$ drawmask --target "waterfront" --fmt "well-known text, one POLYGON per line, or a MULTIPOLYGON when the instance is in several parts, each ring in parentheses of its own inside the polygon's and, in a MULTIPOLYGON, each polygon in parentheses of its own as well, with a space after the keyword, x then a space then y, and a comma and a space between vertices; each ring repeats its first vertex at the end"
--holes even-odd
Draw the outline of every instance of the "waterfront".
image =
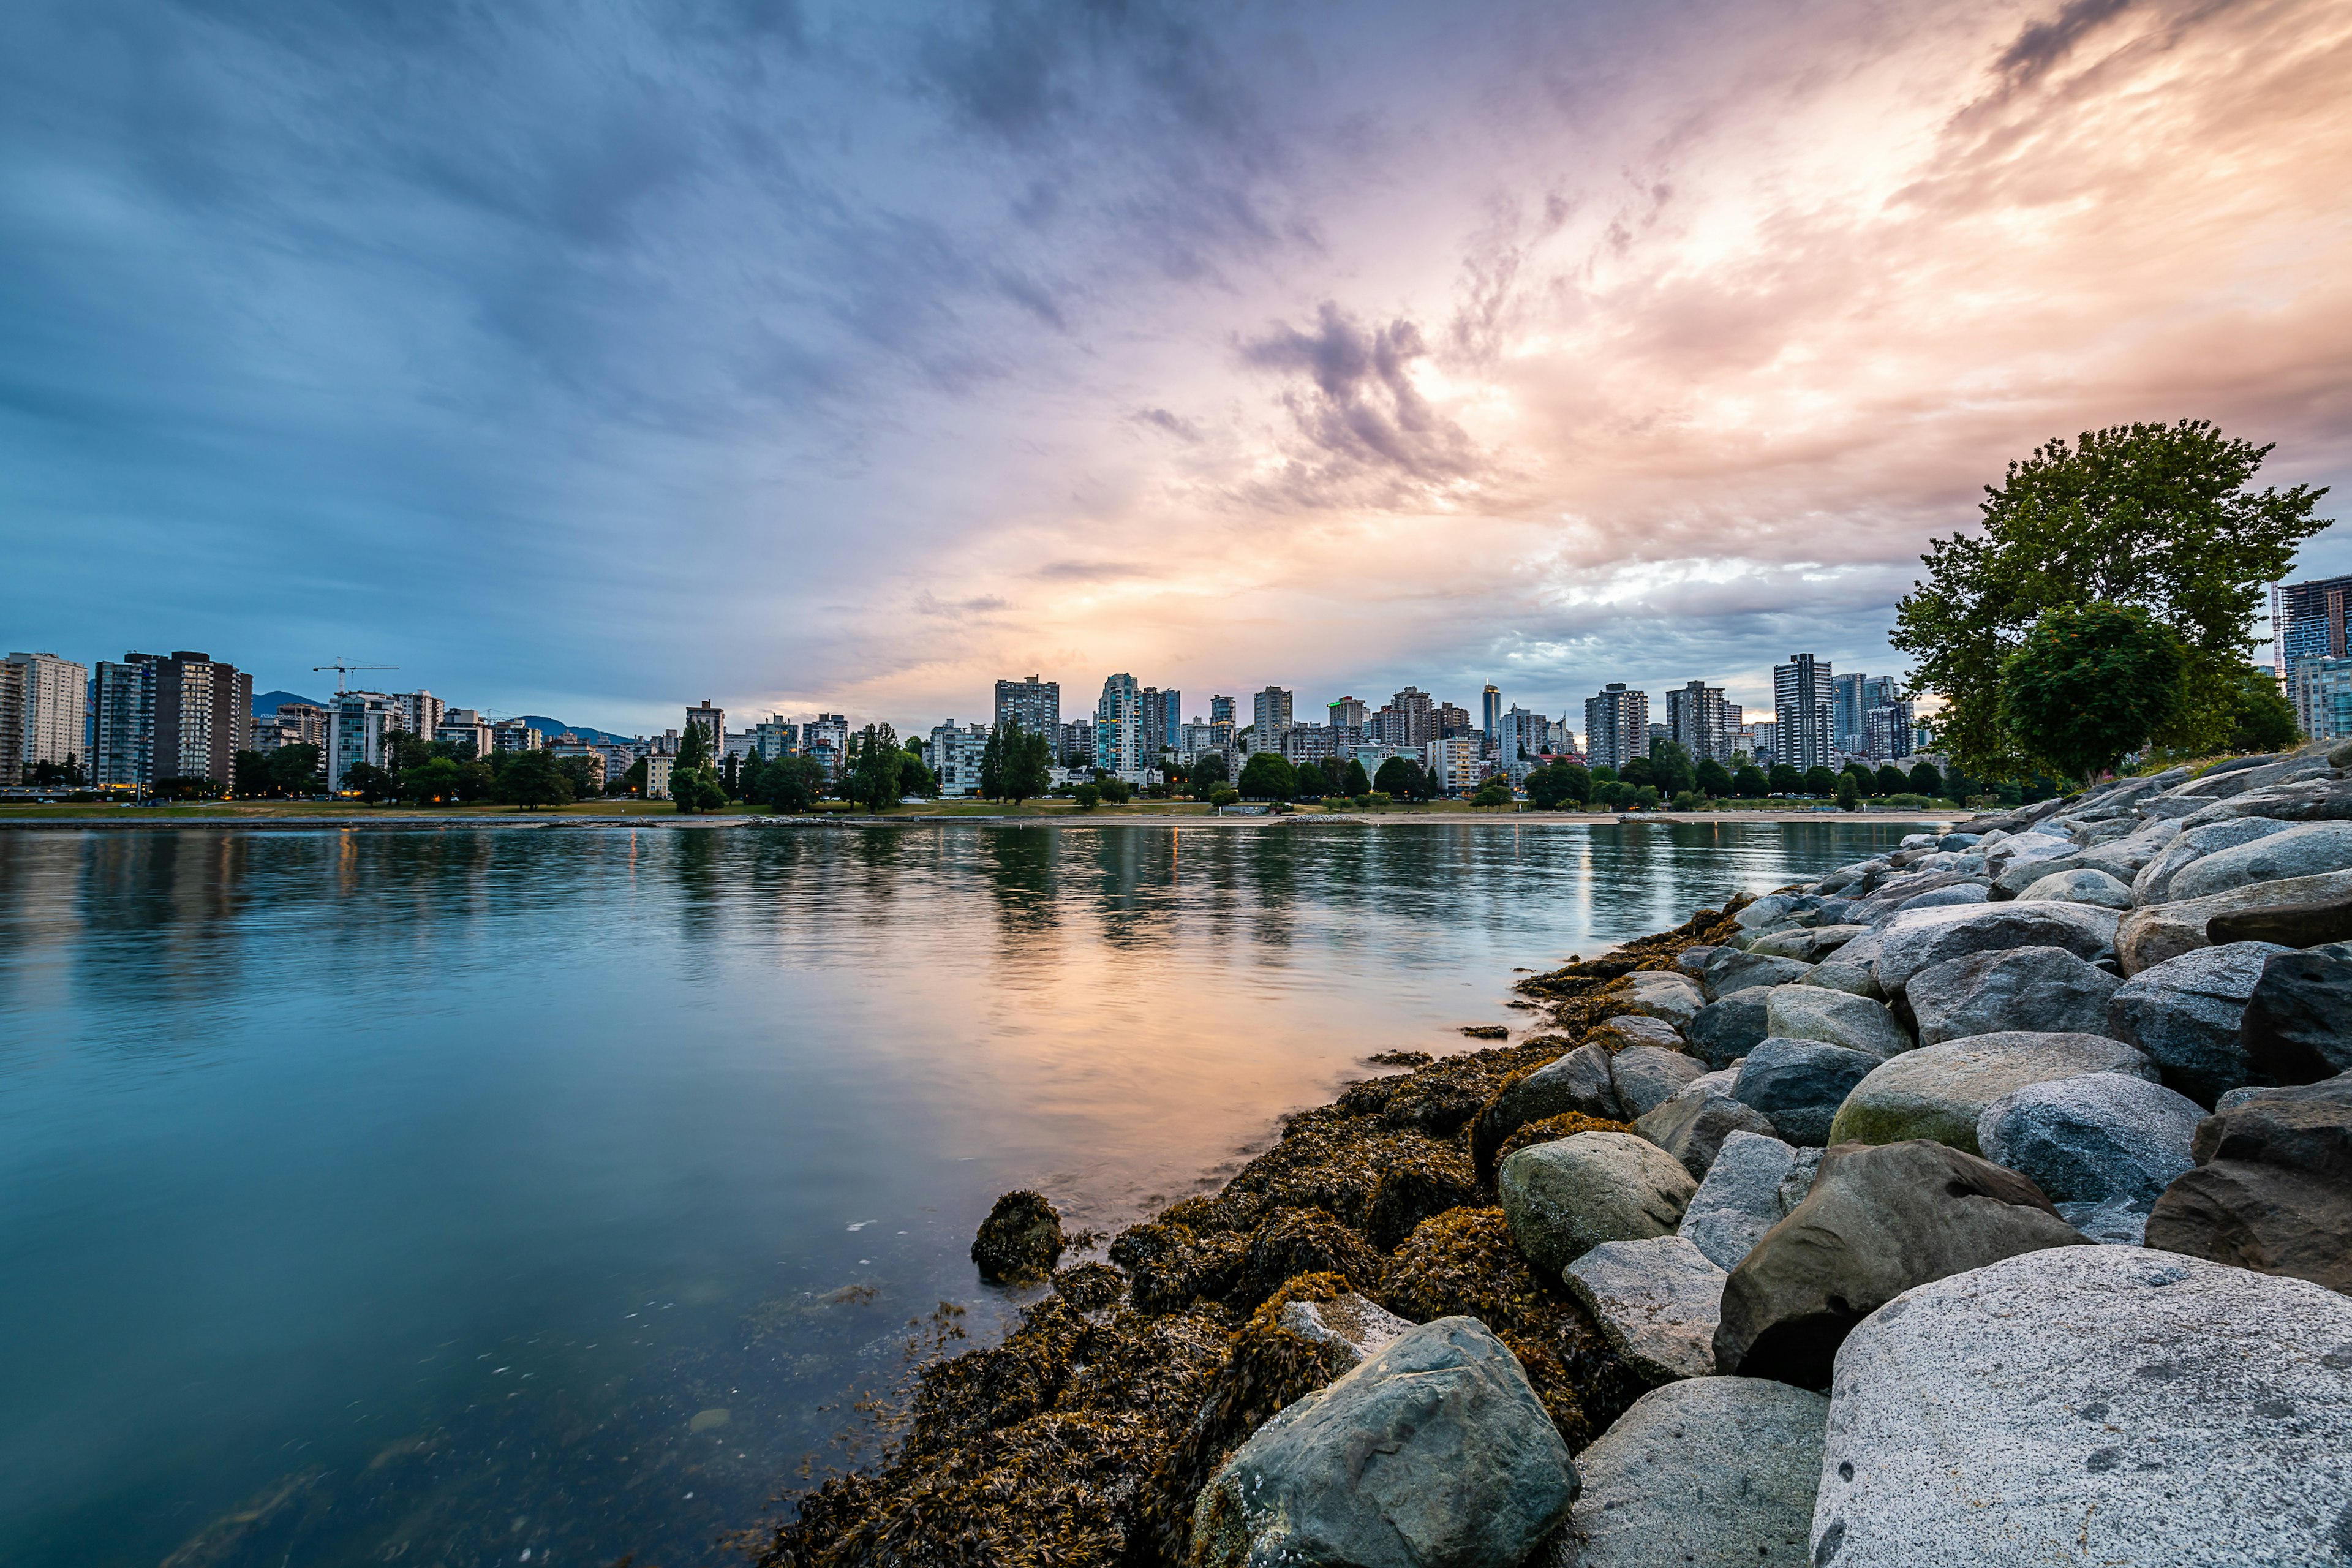
POLYGON ((1005 1300, 977 1287, 963 1248, 997 1192, 1038 1185, 1078 1225, 1107 1228, 1207 1181, 1272 1134, 1279 1112, 1324 1099, 1373 1051, 1458 1047, 1456 1025, 1503 1022, 1509 972, 1678 921, 1697 905, 1795 879, 1894 842, 1910 825, 1881 821, 1601 826, 1521 820, 1385 826, 889 827, 870 830, 176 831, 0 835, 0 1169, 7 1184, 0 1557, 25 1564, 182 1563, 691 1563, 856 1415, 844 1397, 887 1387, 941 1300, 984 1337, 1005 1300))

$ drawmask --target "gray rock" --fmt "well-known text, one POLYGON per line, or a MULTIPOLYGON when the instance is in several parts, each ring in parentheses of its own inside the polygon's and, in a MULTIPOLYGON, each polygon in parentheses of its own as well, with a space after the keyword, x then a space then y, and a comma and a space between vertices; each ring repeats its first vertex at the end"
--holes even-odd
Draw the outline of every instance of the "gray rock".
POLYGON ((1871 929, 1859 924, 1822 926, 1776 932, 1759 940, 1747 950, 1751 956, 1788 957, 1807 964, 1818 964, 1846 943, 1871 929))
POLYGON ((2084 1243, 2028 1179, 1966 1152, 1924 1140, 1872 1147, 1837 1146, 1824 1152, 1811 1194, 1735 1268, 1726 1284, 1716 1344, 1717 1364, 1722 1373, 1774 1377, 1806 1387, 1827 1388, 1838 1345, 1859 1321, 1907 1289, 2032 1250, 2084 1243))
POLYGON ((2246 941, 2268 942, 2292 948, 2302 949, 2352 941, 2352 896, 2299 904, 2285 904, 2219 914, 2207 921, 2206 938, 2214 946, 2246 941))
POLYGON ((1996 883, 2014 871, 2036 863, 2071 858, 2078 850, 2070 838, 2052 833, 2027 833, 2006 839, 1985 849, 1986 865, 1993 872, 1996 883))
POLYGON ((1697 1184, 1677 1160, 1646 1141, 1629 1133, 1585 1132, 1559 1141, 1525 1147, 1504 1161, 1497 1173, 1497 1189, 1515 1243, 1540 1271, 1556 1275, 1590 1248, 1609 1241, 1643 1239, 1673 1234, 1697 1184))
POLYGON ((1710 1003, 1749 987, 1792 983, 1804 977, 1811 966, 1794 959, 1726 950, 1727 956, 1710 963, 1702 980, 1703 994, 1710 1003))
POLYGON ((1700 980, 1707 964, 1717 955, 1730 950, 1712 945, 1696 945, 1686 949, 1674 960, 1674 970, 1696 983, 1700 980))
POLYGON ((2139 972, 2116 990, 2108 1004, 2109 1033, 2134 1045, 2157 1063, 2165 1083, 2203 1104, 2210 1104, 2221 1092, 2248 1083, 2252 1068, 2241 1037, 2243 1014, 2269 957, 2289 951, 2269 943, 2242 942, 2221 947, 2200 948, 2139 972))
POLYGON ((1648 1046, 1672 1052, 1678 1051, 1683 1041, 1679 1030, 1658 1017, 1622 1012, 1606 1019, 1587 1032, 1586 1043, 1600 1045, 1613 1054, 1639 1046, 1648 1046))
POLYGON ((1633 1131, 1675 1158, 1695 1179, 1703 1181, 1717 1156, 1725 1138, 1736 1132, 1772 1136, 1777 1131, 1767 1115, 1730 1097, 1728 1088, 1736 1088, 1736 1074, 1725 1092, 1696 1095, 1679 1093, 1637 1119, 1633 1131))
POLYGON ((1766 1025, 1769 988, 1759 985, 1724 994, 1702 1009, 1686 1030, 1690 1045, 1710 1067, 1719 1068, 1745 1055, 1770 1033, 1766 1025))
POLYGON ((1600 1045, 1586 1044, 1537 1070, 1503 1091, 1480 1119, 1480 1137, 1491 1146, 1498 1146, 1510 1133, 1528 1122, 1573 1112, 1612 1121, 1630 1121, 1617 1097, 1608 1050, 1600 1045))
POLYGON ((2143 906, 2168 901, 2170 885, 2180 870, 2209 855, 2284 831, 2291 825, 2264 818, 2248 816, 2178 832, 2134 878, 2133 889, 2136 904, 2143 906))
POLYGON ((1840 1354, 1813 1521, 1811 1563, 1841 1568, 1991 1568, 1994 1564, 2126 1563, 2137 1568, 2342 1563, 2352 1473, 2352 1303, 2312 1285, 2126 1247, 2065 1247, 2027 1254, 1912 1289, 1854 1331, 1840 1354))
POLYGON ((2146 1245, 2268 1274, 2297 1277, 2343 1293, 2352 1289, 2352 1073, 2322 1082, 2263 1091, 2207 1119, 2199 1127, 2191 1148, 2199 1164, 2168 1187, 2146 1226, 2146 1245))
POLYGON ((1697 982, 1685 974, 1665 971, 1647 971, 1626 976, 1626 989, 1615 1000, 1629 1013, 1657 1019, 1678 1031, 1688 1024, 1706 1002, 1697 982))
POLYGON ((1358 1563, 1365 1568, 1454 1568, 1518 1564, 1559 1524, 1578 1494, 1578 1474, 1553 1425, 1508 1347, 1475 1319, 1448 1316, 1417 1327, 1326 1386, 1296 1401, 1251 1436, 1204 1489, 1195 1508, 1191 1563, 1194 1568, 1258 1568, 1279 1563, 1358 1563))
POLYGON ((1780 1135, 1792 1144, 1819 1145, 1829 1142, 1833 1119, 1853 1090, 1881 1065, 1879 1057, 1823 1042, 1775 1038, 1762 1040, 1747 1057, 1732 1097, 1765 1114, 1780 1135))
POLYGON ((1914 1042, 1885 1005, 1863 996, 1811 985, 1801 984, 1773 987, 1767 995, 1767 1022, 1771 1037, 1816 1040, 1885 1058, 1910 1049, 1914 1042))
POLYGON ((1689 1241, 1676 1235, 1643 1240, 1605 1243, 1569 1264, 1563 1277, 1567 1289, 1591 1312, 1610 1346, 1641 1376, 1651 1383, 1710 1376, 1715 1371, 1713 1343, 1727 1273, 1689 1241))
POLYGON ((1647 1044, 1619 1051, 1612 1058, 1611 1068, 1618 1100, 1631 1119, 1636 1120, 1659 1107, 1706 1070, 1700 1059, 1677 1050, 1647 1044))
POLYGON ((1709 1095, 1728 1097, 1736 1083, 1738 1068, 1736 1064, 1720 1068, 1712 1069, 1693 1079, 1673 1097, 1676 1100, 1709 1095))
POLYGON ((2112 953, 2119 918, 2116 911, 2084 905, 2045 902, 2023 904, 2012 901, 1981 906, 1906 911, 1895 917, 1884 935, 1877 967, 1878 983, 1892 995, 1900 995, 1912 975, 1938 963, 1976 952, 2039 946, 2060 947, 2093 963, 2112 953))
POLYGON ((1979 1155, 1976 1129, 1986 1108, 2000 1098, 2032 1084, 2114 1071, 2154 1080, 2156 1066, 2133 1047, 2110 1037, 2084 1034, 2007 1032, 1960 1038, 1920 1048, 1875 1067, 1848 1095, 1829 1130, 1827 1142, 1880 1144, 1925 1138, 1979 1155))
POLYGON ((1928 1045, 1974 1035, 2017 1031, 2098 1034, 2107 1032, 2106 1003, 2121 983, 2116 976, 2059 947, 2031 947, 1979 952, 1948 960, 1913 975, 1906 988, 1906 999, 1916 1021, 1920 1044, 1928 1045))
MULTIPOLYGON (((1803 1194, 1790 1198, 1783 1190, 1797 1168, 1796 1149, 1776 1138, 1736 1131, 1728 1135, 1686 1207, 1676 1232, 1723 1269, 1735 1268, 1769 1228, 1780 1222, 1803 1194)), ((1810 1187, 1810 1172, 1803 1185, 1810 1187)))
POLYGON ((2251 884, 2200 899, 2180 900, 2138 908, 2124 917, 2116 934, 2116 953, 2126 976, 2211 943, 2207 928, 2215 919, 2268 910, 2336 905, 2352 900, 2352 870, 2251 884))
POLYGON ((2106 871, 2087 866, 2038 879, 2016 897, 2020 902, 2053 901, 2092 905, 2121 910, 2134 907, 2131 888, 2106 871))
POLYGON ((2352 816, 2352 784, 2330 778, 2310 778, 2304 782, 2284 784, 2248 791, 2238 797, 2210 805, 2180 819, 2185 829, 2233 816, 2256 816, 2293 822, 2340 820, 2352 816))
POLYGON ((2352 1069, 2352 946, 2339 945, 2273 954, 2264 963, 2242 1018, 2241 1043, 2251 1072, 2280 1084, 2305 1084, 2352 1069))
POLYGON ((1804 1561, 1830 1402, 1819 1394, 1769 1380, 1721 1376, 1668 1384, 1645 1394, 1579 1457, 1583 1486, 1556 1560, 1567 1568, 1745 1567, 1804 1561))
POLYGON ((1396 1316, 1354 1292, 1346 1292, 1328 1301, 1296 1300, 1285 1303, 1278 1319, 1284 1327, 1305 1337, 1336 1348, 1352 1363, 1378 1353, 1415 1327, 1410 1321, 1396 1316))
POLYGON ((2170 898, 2175 901, 2205 897, 2251 884, 2352 869, 2352 821, 2319 821, 2294 826, 2206 855, 2180 870, 2171 880, 2170 898))
POLYGON ((1990 1103, 1979 1119, 1978 1142, 1987 1159, 2027 1176, 2060 1208, 2077 1204, 2099 1210, 2119 1203, 2144 1216, 2168 1185, 2193 1166, 2190 1143, 2203 1111, 2193 1101, 2160 1085, 2119 1073, 2103 1073, 2027 1086, 1990 1103))
POLYGON ((1958 880, 1949 884, 1873 907, 1869 914, 1870 923, 1880 929, 1890 923, 1895 915, 1912 910, 1982 904, 1990 900, 1990 887, 1981 880, 1958 880))
POLYGON ((1874 927, 1846 942, 1796 984, 1814 985, 1883 1001, 1886 999, 1875 977, 1875 965, 1882 940, 1882 932, 1874 927))

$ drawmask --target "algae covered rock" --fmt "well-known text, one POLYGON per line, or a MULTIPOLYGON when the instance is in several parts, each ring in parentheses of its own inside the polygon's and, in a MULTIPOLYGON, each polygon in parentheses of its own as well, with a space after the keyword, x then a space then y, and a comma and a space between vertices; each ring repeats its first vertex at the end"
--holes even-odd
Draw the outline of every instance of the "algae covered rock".
POLYGON ((1832 1122, 1828 1142, 1885 1143, 1925 1137, 1978 1155, 1977 1126, 1988 1104, 2030 1084, 2101 1072, 2120 1072, 2154 1080, 2158 1069, 2139 1051, 2116 1038, 2084 1034, 2011 1032, 1971 1037, 1919 1048, 1879 1066, 1856 1084, 1832 1122))
POLYGON ((1233 1293, 1233 1305, 1254 1307, 1265 1301, 1292 1278, 1307 1274, 1338 1275, 1360 1289, 1377 1288, 1385 1265, 1382 1259, 1364 1239, 1320 1209, 1277 1209, 1248 1238, 1233 1293))
POLYGON ((970 1252, 983 1281, 993 1285, 1042 1281, 1052 1273, 1066 1246, 1058 1211, 1040 1194, 1024 1189, 1001 1195, 980 1227, 970 1252))
POLYGON ((1715 1348, 1718 1370, 1825 1389, 1839 1346, 1861 1320, 1913 1287, 2032 1250, 2084 1243, 2029 1179, 1937 1142, 1916 1140, 1880 1146, 1838 1145, 1826 1152, 1809 1194, 1732 1270, 1725 1288, 1715 1348))
POLYGON ((1645 1140, 1630 1134, 1589 1131, 1555 1143, 1539 1144, 1516 1152, 1498 1170, 1497 1187, 1514 1240, 1538 1269, 1556 1275, 1589 1249, 1608 1241, 1640 1239, 1672 1235, 1696 1184, 1679 1162, 1645 1140))
POLYGON ((1559 1563, 1577 1568, 1743 1568, 1805 1561, 1830 1402, 1821 1394, 1766 1379, 1715 1376, 1667 1384, 1645 1394, 1578 1458, 1583 1490, 1572 1510, 1559 1563))
POLYGON ((1567 1288, 1594 1318, 1611 1347, 1639 1374, 1650 1382, 1708 1376, 1716 1371, 1713 1343, 1727 1273, 1686 1238, 1672 1236, 1643 1240, 1603 1243, 1570 1264, 1564 1272, 1567 1288))
POLYGON ((1412 1330, 1414 1325, 1353 1292, 1344 1292, 1326 1300, 1297 1299, 1282 1303, 1277 1321, 1291 1332, 1332 1347, 1351 1364, 1378 1352, 1412 1330))
POLYGON ((1557 1526, 1577 1497, 1577 1474, 1569 1454, 1510 1350, 1480 1322, 1454 1316, 1414 1328, 1328 1386, 1294 1403, 1253 1435, 1203 1490, 1194 1514, 1190 1568, 1259 1568, 1283 1562, 1359 1564, 1365 1568, 1517 1568, 1557 1526))
POLYGON ((2352 1302, 2311 1284, 2130 1247, 2064 1247, 2023 1255, 1911 1289, 1855 1329, 1839 1355, 1812 1524, 1812 1563, 1843 1568, 1980 1568, 2007 1563, 2127 1563, 2136 1568, 2207 1568, 2215 1564, 2321 1564, 2345 1562, 2352 1450, 2352 1302))

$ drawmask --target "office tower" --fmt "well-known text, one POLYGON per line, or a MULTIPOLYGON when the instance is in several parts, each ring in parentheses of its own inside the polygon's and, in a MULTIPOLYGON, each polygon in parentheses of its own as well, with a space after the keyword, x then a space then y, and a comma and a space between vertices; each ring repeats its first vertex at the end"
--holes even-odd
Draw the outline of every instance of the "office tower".
POLYGON ((1438 705, 1427 693, 1411 685, 1395 693, 1381 711, 1386 716, 1385 733, 1381 738, 1388 742, 1419 749, 1441 736, 1438 705))
POLYGON ((1094 766, 1118 775, 1138 773, 1144 765, 1142 740, 1141 688, 1131 674, 1118 673, 1107 678, 1097 702, 1094 723, 1094 766))
POLYGON ((97 666, 96 729, 92 752, 91 783, 100 787, 138 789, 153 784, 155 706, 160 660, 154 656, 131 652, 121 661, 102 661, 97 666))
POLYGON ((2291 679, 2304 658, 2347 657, 2346 591, 2352 588, 2352 574, 2273 587, 2273 612, 2275 667, 2281 678, 2291 679))
POLYGON ((1361 700, 1348 696, 1327 704, 1328 721, 1332 727, 1361 730, 1367 721, 1367 706, 1361 700))
POLYGON ((1235 700, 1230 696, 1216 695, 1212 698, 1210 709, 1210 719, 1213 723, 1221 721, 1231 724, 1236 721, 1237 715, 1235 700))
POLYGON ((1633 757, 1648 755, 1649 741, 1648 699, 1645 691, 1631 689, 1622 682, 1606 684, 1601 692, 1585 701, 1587 751, 1591 765, 1622 769, 1633 757))
POLYGON ((1164 750, 1179 749, 1183 726, 1181 691, 1176 689, 1167 689, 1160 693, 1160 747, 1164 750))
POLYGON ((1498 723, 1503 712, 1500 689, 1491 683, 1485 686, 1482 690, 1481 731, 1488 742, 1495 742, 1498 737, 1498 723))
POLYGON ((1865 714, 1873 709, 1890 705, 1900 700, 1900 683, 1896 678, 1890 676, 1874 676, 1865 678, 1863 689, 1863 708, 1865 714))
POLYGON ((1270 685, 1254 695, 1254 718, 1253 750, 1279 751, 1281 733, 1293 723, 1293 694, 1287 689, 1270 685))
POLYGON ((1864 744, 1864 686, 1867 677, 1858 672, 1832 677, 1827 683, 1832 710, 1831 722, 1833 748, 1840 752, 1861 752, 1864 744))
POLYGON ((1865 715, 1865 753, 1874 761, 1883 763, 1896 761, 1913 754, 1914 715, 1911 702, 1900 699, 1869 709, 1865 715))
POLYGON ((328 794, 341 794, 351 769, 362 763, 378 768, 387 767, 386 738, 400 729, 401 716, 396 699, 386 693, 354 690, 339 692, 325 704, 329 716, 329 737, 325 758, 328 794))
POLYGON ((464 708, 447 708, 433 733, 435 741, 453 744, 475 758, 488 757, 495 748, 494 733, 490 723, 477 710, 464 708))
POLYGON ((1496 715, 1493 721, 1492 745, 1498 766, 1507 769, 1523 758, 1531 758, 1546 750, 1549 725, 1543 717, 1521 707, 1514 706, 1507 711, 1496 715))
POLYGON ((399 729, 406 733, 428 739, 436 735, 448 705, 426 690, 394 695, 399 729))
POLYGON ((63 764, 86 762, 89 672, 85 666, 50 653, 11 652, 5 660, 20 669, 16 729, 19 767, 27 770, 37 763, 63 764))
POLYGON ((1162 745, 1160 735, 1162 712, 1161 693, 1157 687, 1146 686, 1139 690, 1138 700, 1139 732, 1139 751, 1147 766, 1157 758, 1162 745))
POLYGON ((1732 753, 1736 725, 1721 689, 1708 687, 1699 679, 1666 693, 1666 737, 1686 748, 1695 762, 1711 759, 1727 763, 1732 753))
POLYGON ((1777 761, 1802 771, 1820 766, 1834 767, 1837 753, 1832 728, 1832 666, 1810 654, 1792 654, 1788 663, 1775 666, 1775 720, 1778 738, 1777 761))
POLYGON ((2333 742, 2352 736, 2352 657, 2331 657, 2306 653, 2298 658, 2294 674, 2289 679, 2288 694, 2302 730, 2313 740, 2333 742))
POLYGON ((232 782, 236 752, 246 745, 250 724, 251 677, 201 652, 177 651, 156 663, 150 780, 155 782, 173 778, 207 778, 223 784, 232 782))
POLYGON ((1002 727, 1009 721, 1017 721, 1025 732, 1057 737, 1061 727, 1059 682, 1044 682, 1034 674, 1023 680, 998 679, 995 683, 992 726, 1002 727))
POLYGON ((688 726, 700 725, 705 731, 713 759, 720 754, 726 737, 725 710, 713 705, 706 697, 701 705, 686 709, 686 721, 688 726))

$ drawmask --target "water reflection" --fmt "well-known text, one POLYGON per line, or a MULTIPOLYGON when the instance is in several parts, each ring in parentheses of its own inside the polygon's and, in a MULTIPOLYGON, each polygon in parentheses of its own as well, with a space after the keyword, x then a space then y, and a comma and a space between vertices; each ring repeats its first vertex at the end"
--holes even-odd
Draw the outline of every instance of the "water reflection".
POLYGON ((1460 1046, 1454 1025, 1503 1021, 1508 973, 1668 923, 1740 888, 1765 888, 1892 840, 1901 826, 1846 823, 1662 828, 1411 823, 1383 826, 581 829, 0 833, 0 1560, 14 1564, 213 1564, 510 1562, 695 1561, 844 1426, 843 1398, 890 1384, 916 1323, 950 1299, 982 1335, 1007 1302, 975 1287, 963 1249, 997 1192, 1041 1185, 1081 1225, 1112 1226, 1204 1182, 1267 1137, 1279 1112, 1326 1098, 1373 1049, 1460 1046))

